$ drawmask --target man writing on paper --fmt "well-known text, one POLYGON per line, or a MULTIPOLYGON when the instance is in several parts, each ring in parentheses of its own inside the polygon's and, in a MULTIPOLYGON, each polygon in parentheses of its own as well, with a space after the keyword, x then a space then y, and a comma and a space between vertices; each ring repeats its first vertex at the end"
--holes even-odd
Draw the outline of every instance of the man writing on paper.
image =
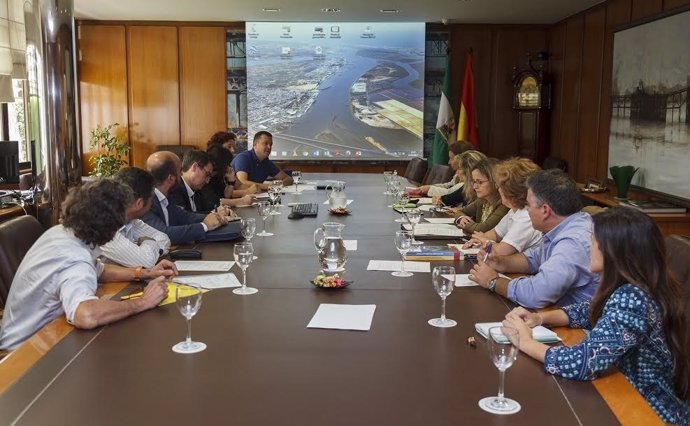
POLYGON ((180 178, 181 162, 177 155, 168 151, 161 151, 151 154, 147 160, 147 170, 153 175, 155 188, 154 189, 155 196, 150 210, 143 218, 146 223, 169 236, 172 244, 180 244, 206 239, 206 233, 227 224, 227 217, 217 212, 212 212, 206 215, 187 211, 176 205, 172 204, 168 198, 172 189, 178 182, 180 178))
POLYGON ((268 189, 270 185, 262 183, 271 175, 276 179, 282 180, 284 185, 292 185, 294 180, 281 170, 268 158, 272 150, 272 134, 266 131, 259 131, 254 136, 252 149, 238 154, 232 161, 232 166, 236 173, 236 177, 240 184, 247 186, 254 184, 261 190, 264 191, 268 189))
POLYGON ((561 306, 586 301, 591 299, 599 282, 599 276, 589 271, 589 262, 592 231, 592 220, 588 214, 580 212, 582 207, 580 195, 574 182, 562 171, 554 169, 535 172, 527 181, 527 210, 534 229, 543 232, 543 240, 541 244, 521 253, 504 256, 480 253, 478 257, 479 263, 472 269, 469 278, 491 291, 502 295, 527 308, 541 308, 555 303, 561 306), (512 280, 498 276, 497 271, 528 274, 535 274, 518 278, 512 280))
POLYGON ((126 208, 125 215, 128 222, 117 231, 113 240, 100 247, 101 256, 115 263, 125 266, 134 267, 138 266, 151 267, 155 265, 159 257, 167 253, 170 247, 170 240, 167 235, 148 225, 140 219, 150 209, 153 195, 153 178, 150 173, 135 167, 127 167, 122 169, 115 175, 115 179, 130 187, 134 194, 134 200, 131 205, 126 208))
POLYGON ((157 306, 167 296, 167 278, 176 275, 177 270, 172 262, 163 260, 151 269, 127 268, 111 264, 104 264, 97 259, 97 247, 113 239, 116 232, 126 222, 125 209, 132 204, 133 196, 131 189, 114 179, 102 178, 78 188, 73 188, 63 204, 62 224, 54 226, 43 234, 29 250, 19 266, 11 286, 0 332, 0 348, 12 350, 52 320, 65 314, 68 322, 79 328, 90 329, 122 319, 157 306), (138 280, 151 279, 140 299, 126 301, 115 301, 100 299, 96 296, 97 282, 138 280))

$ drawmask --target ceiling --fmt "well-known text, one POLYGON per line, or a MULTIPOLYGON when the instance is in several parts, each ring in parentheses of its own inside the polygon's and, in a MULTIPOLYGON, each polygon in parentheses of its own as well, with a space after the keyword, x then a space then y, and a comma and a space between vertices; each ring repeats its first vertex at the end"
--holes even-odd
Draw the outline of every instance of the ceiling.
POLYGON ((457 23, 512 24, 552 24, 604 1, 601 0, 385 0, 237 0, 74 0, 75 14, 79 19, 112 20, 184 21, 216 21, 221 22, 244 21, 352 22, 434 22, 457 23), (340 8, 341 12, 323 12, 321 8, 340 8), (280 9, 276 12, 264 12, 264 8, 280 9), (399 11, 392 13, 381 13, 386 9, 399 11))

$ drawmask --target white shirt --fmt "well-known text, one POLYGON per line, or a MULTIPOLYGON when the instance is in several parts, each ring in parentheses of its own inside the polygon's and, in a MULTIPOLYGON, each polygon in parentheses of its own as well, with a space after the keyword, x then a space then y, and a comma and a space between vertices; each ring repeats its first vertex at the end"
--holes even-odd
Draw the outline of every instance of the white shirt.
POLYGON ((103 271, 104 265, 96 259, 95 251, 79 239, 69 230, 60 225, 56 225, 44 233, 29 250, 19 266, 12 283, 5 308, 0 337, 0 348, 12 350, 48 323, 64 313, 68 322, 73 323, 75 313, 79 304, 87 300, 96 299, 97 279, 103 271))
POLYGON ((162 192, 157 189, 159 188, 154 188, 154 192, 161 205, 165 220, 166 225, 170 226, 169 225, 169 214, 167 209, 169 204, 169 202, 167 198, 162 192))
POLYGON ((171 243, 169 238, 166 234, 155 229, 139 219, 134 219, 117 231, 114 238, 109 242, 99 248, 100 255, 114 262, 124 266, 133 267, 143 266, 149 268, 155 265, 159 257, 168 252, 171 243), (142 237, 152 238, 152 240, 144 240, 139 246, 136 242, 142 237))
POLYGON ((187 195, 189 199, 190 203, 191 210, 195 212, 197 211, 197 208, 193 196, 194 198, 195 191, 191 189, 191 188, 183 178, 182 181, 183 182, 186 189, 187 195))
POLYGON ((438 185, 432 185, 429 189, 427 195, 431 197, 436 196, 441 196, 449 194, 463 187, 465 181, 461 181, 450 186, 438 185))
POLYGON ((511 209, 501 220, 494 229, 498 237, 501 238, 501 242, 508 244, 515 248, 519 252, 523 252, 527 249, 541 243, 542 239, 542 233, 533 228, 526 207, 515 211, 511 209))

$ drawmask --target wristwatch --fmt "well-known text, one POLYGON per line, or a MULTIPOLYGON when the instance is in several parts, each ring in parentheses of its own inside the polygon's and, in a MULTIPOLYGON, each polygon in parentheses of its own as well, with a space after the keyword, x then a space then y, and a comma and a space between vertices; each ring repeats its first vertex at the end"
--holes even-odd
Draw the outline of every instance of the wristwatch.
POLYGON ((144 269, 140 266, 134 269, 134 281, 141 281, 142 275, 142 269, 144 269))
POLYGON ((499 277, 498 275, 487 282, 487 288, 490 292, 494 293, 495 291, 496 283, 499 277))

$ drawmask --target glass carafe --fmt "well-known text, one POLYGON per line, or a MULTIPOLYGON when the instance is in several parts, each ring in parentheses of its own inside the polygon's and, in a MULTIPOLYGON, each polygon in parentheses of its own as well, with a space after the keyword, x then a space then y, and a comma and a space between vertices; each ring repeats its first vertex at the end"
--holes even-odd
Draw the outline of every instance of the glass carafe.
POLYGON ((328 196, 329 208, 332 210, 341 209, 345 209, 347 206, 347 197, 344 190, 345 186, 345 182, 341 181, 334 181, 333 183, 328 185, 326 189, 331 188, 328 196))
POLYGON ((344 225, 336 222, 327 222, 315 230, 314 235, 314 242, 317 249, 319 263, 324 274, 332 274, 344 271, 344 266, 347 260, 347 255, 342 236, 344 225))

